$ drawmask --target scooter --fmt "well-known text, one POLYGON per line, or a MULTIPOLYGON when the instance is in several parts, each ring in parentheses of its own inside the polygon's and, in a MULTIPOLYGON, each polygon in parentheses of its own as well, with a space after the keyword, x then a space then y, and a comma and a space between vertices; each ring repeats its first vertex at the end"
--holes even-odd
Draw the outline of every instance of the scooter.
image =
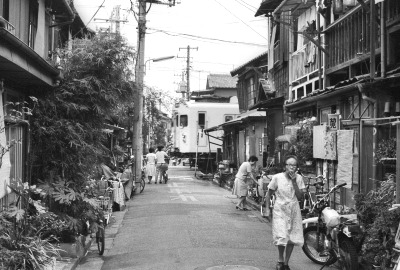
POLYGON ((316 202, 312 209, 315 217, 308 218, 303 220, 304 232, 304 244, 302 249, 306 256, 314 262, 323 265, 321 269, 338 261, 341 269, 346 270, 358 270, 358 256, 355 242, 353 236, 362 232, 356 215, 340 215, 336 210, 329 208, 330 195, 340 188, 346 185, 346 182, 333 187, 329 192, 316 202))

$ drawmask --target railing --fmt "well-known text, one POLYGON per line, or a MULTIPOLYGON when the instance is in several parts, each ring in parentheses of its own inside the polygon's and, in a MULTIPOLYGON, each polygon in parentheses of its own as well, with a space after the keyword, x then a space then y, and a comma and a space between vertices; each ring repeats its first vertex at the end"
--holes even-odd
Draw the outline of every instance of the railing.
POLYGON ((273 56, 274 64, 278 63, 280 59, 280 42, 279 40, 275 42, 274 47, 274 54, 273 56))
POLYGON ((3 24, 5 24, 5 27, 4 28, 8 31, 14 35, 15 35, 15 27, 11 24, 5 19, 1 16, 0 17, 0 25, 3 24))
POLYGON ((327 48, 329 54, 326 63, 326 68, 328 69, 352 60, 360 59, 361 61, 362 56, 370 53, 370 39, 375 40, 375 49, 380 47, 379 31, 375 31, 376 35, 371 38, 370 31, 370 14, 364 10, 361 6, 356 7, 341 18, 333 23, 325 30, 327 43, 326 50, 327 48))

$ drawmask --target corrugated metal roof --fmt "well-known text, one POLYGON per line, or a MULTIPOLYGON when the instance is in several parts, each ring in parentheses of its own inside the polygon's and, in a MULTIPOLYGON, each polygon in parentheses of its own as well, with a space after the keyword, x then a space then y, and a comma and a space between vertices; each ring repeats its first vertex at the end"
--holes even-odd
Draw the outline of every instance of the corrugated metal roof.
POLYGON ((216 88, 236 88, 237 78, 232 77, 230 74, 209 74, 207 78, 207 89, 216 88))

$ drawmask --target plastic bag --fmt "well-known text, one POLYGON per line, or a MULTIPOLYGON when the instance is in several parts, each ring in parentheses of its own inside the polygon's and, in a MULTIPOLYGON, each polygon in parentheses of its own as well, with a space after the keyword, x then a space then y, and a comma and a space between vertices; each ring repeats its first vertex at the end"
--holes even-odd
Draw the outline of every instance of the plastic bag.
POLYGON ((330 208, 331 207, 326 207, 322 212, 322 220, 326 223, 327 227, 333 227, 337 226, 340 222, 340 217, 339 213, 335 210, 330 208))

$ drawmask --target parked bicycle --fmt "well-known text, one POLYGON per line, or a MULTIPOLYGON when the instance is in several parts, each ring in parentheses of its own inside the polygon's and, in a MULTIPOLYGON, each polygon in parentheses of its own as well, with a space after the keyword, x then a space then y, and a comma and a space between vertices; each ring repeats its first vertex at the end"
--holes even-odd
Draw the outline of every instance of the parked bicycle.
POLYGON ((339 262, 340 269, 347 270, 358 270, 358 256, 356 246, 353 240, 354 235, 362 233, 356 215, 344 215, 340 216, 337 211, 329 207, 330 195, 340 188, 346 185, 346 182, 333 187, 330 191, 317 201, 311 211, 317 216, 303 220, 303 225, 309 225, 304 230, 304 240, 303 251, 309 259, 318 264, 323 265, 321 270, 327 265, 331 265, 337 261, 339 262))
POLYGON ((89 231, 91 238, 95 238, 99 254, 99 255, 103 255, 105 247, 105 229, 110 220, 112 213, 113 199, 113 195, 114 189, 110 183, 112 181, 107 179, 103 175, 99 183, 100 183, 100 195, 95 199, 98 205, 102 212, 102 216, 97 221, 90 224, 86 220, 86 225, 89 231))
POLYGON ((305 181, 306 189, 306 192, 303 199, 299 201, 300 205, 300 207, 303 219, 306 218, 311 217, 313 214, 311 210, 312 210, 315 204, 320 197, 326 194, 325 190, 324 189, 324 185, 326 184, 326 180, 323 175, 319 175, 316 177, 310 177, 303 175, 299 170, 298 172, 303 178, 305 180, 307 179, 309 181, 305 181), (314 190, 311 190, 310 187, 314 187, 314 190))

